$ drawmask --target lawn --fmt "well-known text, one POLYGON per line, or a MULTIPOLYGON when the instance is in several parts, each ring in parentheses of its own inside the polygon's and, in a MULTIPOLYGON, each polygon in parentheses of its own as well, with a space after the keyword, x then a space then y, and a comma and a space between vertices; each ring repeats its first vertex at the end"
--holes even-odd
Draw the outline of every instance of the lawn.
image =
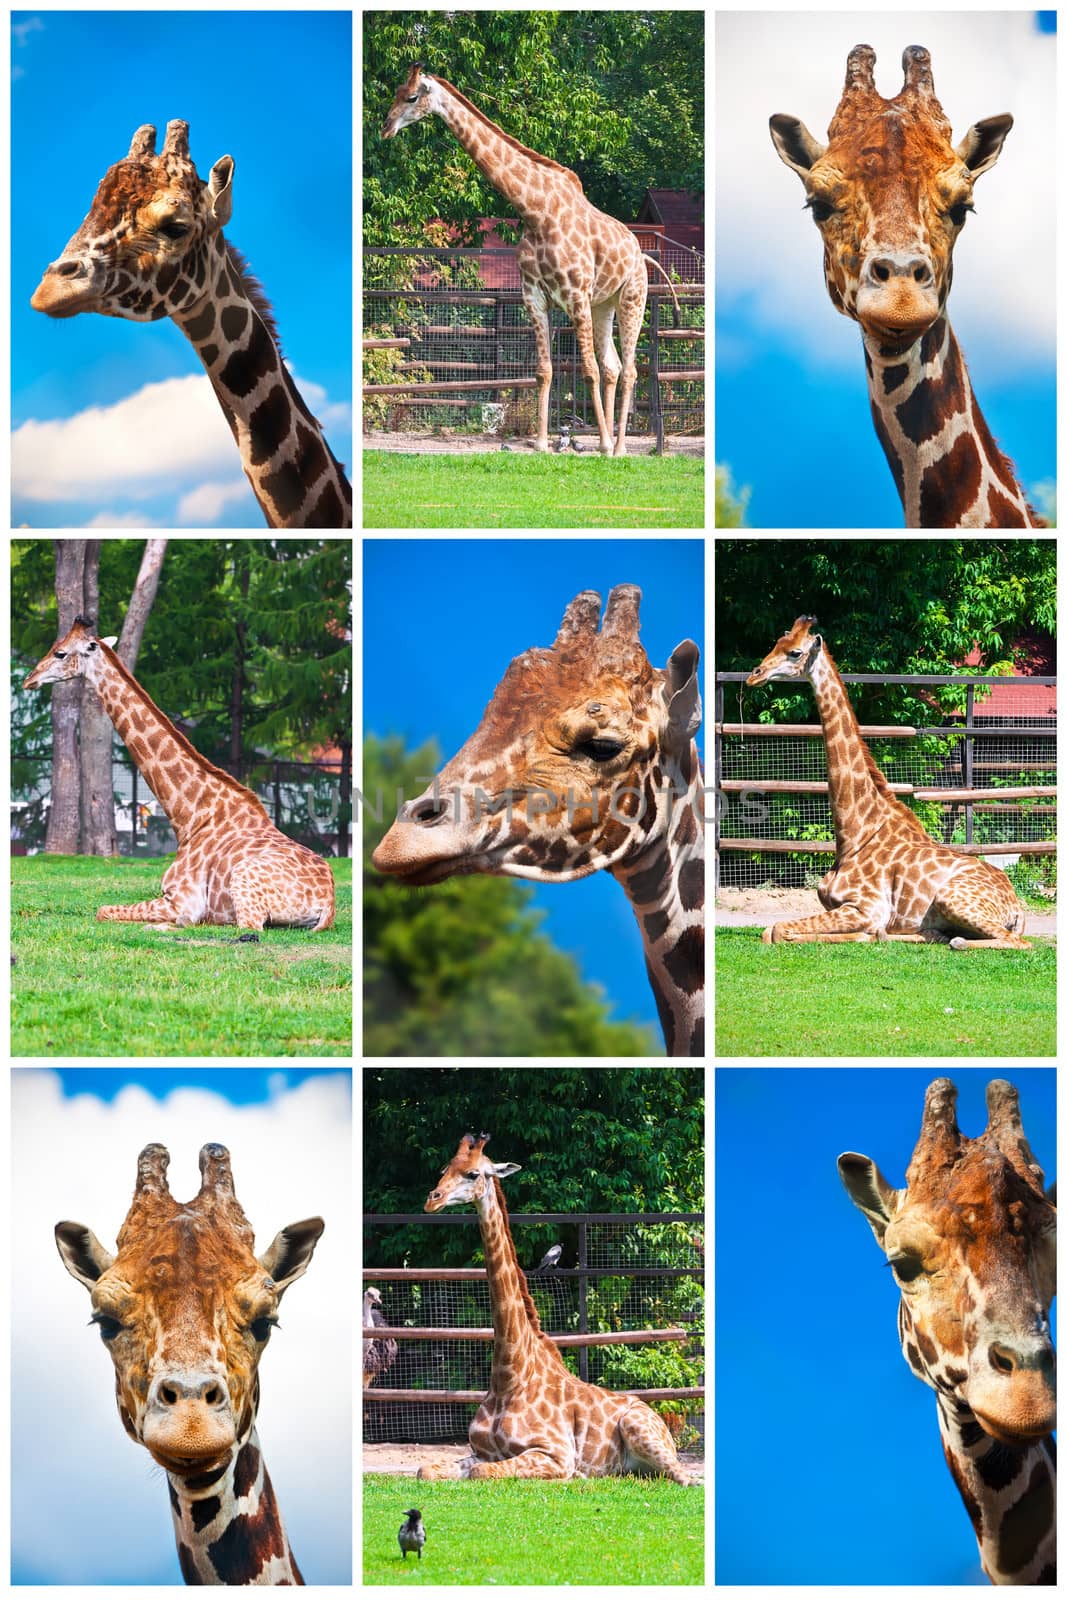
POLYGON ((545 456, 522 453, 427 455, 368 450, 363 453, 363 525, 367 528, 704 528, 704 461, 687 457, 631 456, 617 460, 596 455, 545 456))
POLYGON ((954 952, 944 945, 872 944, 762 944, 759 929, 717 929, 715 940, 716 1056, 1053 1056, 1056 1049, 1056 950, 1052 941, 1035 939, 1031 951, 954 952))
POLYGON ((144 924, 95 921, 98 905, 130 903, 157 895, 169 857, 147 861, 37 855, 12 860, 11 1053, 17 1056, 347 1056, 351 1054, 352 861, 331 860, 339 895, 334 929, 313 935, 302 930, 268 929, 257 944, 236 942, 235 928, 207 927, 162 931, 144 924))
POLYGON ((704 1496, 702 1488, 684 1488, 665 1479, 611 1478, 553 1482, 522 1480, 425 1482, 372 1473, 363 1479, 363 1580, 365 1584, 452 1585, 701 1585, 704 1577, 704 1496), (420 1509, 427 1537, 420 1562, 414 1554, 402 1559, 396 1535, 409 1507, 420 1509))

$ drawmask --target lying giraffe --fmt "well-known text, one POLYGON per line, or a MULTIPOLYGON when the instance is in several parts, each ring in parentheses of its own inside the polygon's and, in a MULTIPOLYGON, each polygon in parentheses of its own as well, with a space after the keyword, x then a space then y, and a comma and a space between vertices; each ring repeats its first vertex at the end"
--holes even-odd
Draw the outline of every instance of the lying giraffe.
POLYGON ((334 879, 328 862, 277 830, 255 794, 202 756, 158 708, 88 619, 80 617, 25 679, 25 689, 83 676, 98 696, 136 764, 174 828, 178 842, 177 857, 164 873, 160 898, 127 906, 104 906, 97 910, 97 920, 132 921, 186 927, 196 924, 237 925, 241 940, 255 942, 266 926, 296 926, 318 932, 333 926, 335 907, 334 879))
POLYGON ((902 1190, 892 1189, 870 1157, 848 1152, 838 1158, 839 1173, 851 1200, 865 1215, 891 1267, 901 1294, 898 1322, 903 1355, 916 1375, 935 1390, 944 1455, 974 1528, 984 1572, 994 1584, 1055 1585, 1055 1355, 1049 1333, 1049 1308, 1055 1292, 1055 1204, 1023 1133, 1017 1089, 1000 1079, 987 1086, 988 1125, 979 1139, 964 1138, 956 1124, 956 1086, 942 1077, 927 1089, 921 1131, 902 1190))
POLYGON ((156 128, 148 124, 136 130, 127 156, 104 175, 89 213, 57 261, 50 264, 30 301, 34 309, 60 319, 88 311, 144 322, 171 316, 192 344, 206 371, 238 447, 242 466, 269 527, 340 529, 352 526, 352 488, 283 362, 270 305, 239 254, 221 232, 231 218, 234 160, 228 154, 216 162, 206 183, 199 178, 189 152, 188 123, 169 121, 162 153, 155 154, 156 128))
POLYGON ((811 615, 798 618, 746 680, 748 687, 774 681, 808 680, 814 691, 825 741, 829 796, 835 832, 835 866, 817 885, 823 912, 764 930, 763 942, 861 942, 890 939, 912 942, 948 942, 954 950, 1031 947, 1022 936, 1026 914, 1005 873, 981 859, 932 840, 916 815, 894 795, 863 740, 843 682, 811 615))
POLYGON ((693 1482, 679 1462, 671 1435, 660 1417, 636 1396, 612 1393, 578 1379, 566 1368, 555 1345, 541 1330, 537 1313, 516 1255, 500 1180, 522 1170, 512 1162, 494 1163, 483 1152, 490 1135, 465 1135, 423 1207, 431 1215, 448 1206, 474 1204, 477 1208, 492 1308, 494 1339, 489 1390, 469 1429, 471 1454, 458 1463, 429 1464, 419 1469, 419 1478, 518 1478, 563 1479, 627 1474, 663 1475, 688 1488, 693 1482))
POLYGON ((187 1585, 304 1585, 291 1549, 257 1439, 258 1363, 275 1326, 280 1299, 307 1268, 325 1223, 318 1217, 288 1225, 258 1259, 253 1252, 254 1233, 235 1195, 229 1152, 219 1144, 206 1144, 200 1152, 201 1191, 184 1206, 171 1198, 166 1177, 169 1155, 163 1145, 150 1144, 139 1154, 134 1197, 112 1256, 85 1225, 65 1220, 55 1227, 56 1244, 67 1271, 91 1293, 93 1323, 114 1361, 119 1414, 126 1431, 166 1472, 180 1565, 187 1585))
POLYGON ((946 315, 954 246, 970 212, 975 181, 994 166, 1014 120, 1007 114, 982 119, 952 148, 950 124, 935 95, 929 51, 917 45, 904 49, 904 87, 893 100, 882 99, 874 85, 875 52, 859 44, 848 55, 844 90, 823 146, 795 115, 777 114, 770 118, 771 138, 782 161, 802 178, 809 208, 821 237, 826 286, 834 307, 861 325, 873 421, 902 502, 907 527, 992 529, 1043 526, 1026 500, 1010 461, 999 451, 973 393, 964 358, 946 315))
POLYGON ((530 649, 511 663, 476 731, 424 794, 405 803, 372 856, 377 869, 411 885, 435 884, 457 874, 481 872, 564 884, 604 868, 619 880, 631 901, 644 940, 646 963, 669 1056, 704 1054, 704 806, 701 767, 694 737, 701 724, 697 645, 687 639, 676 647, 662 671, 653 670, 638 639, 640 589, 619 584, 610 593, 599 633, 601 595, 585 590, 568 605, 552 649, 530 649))

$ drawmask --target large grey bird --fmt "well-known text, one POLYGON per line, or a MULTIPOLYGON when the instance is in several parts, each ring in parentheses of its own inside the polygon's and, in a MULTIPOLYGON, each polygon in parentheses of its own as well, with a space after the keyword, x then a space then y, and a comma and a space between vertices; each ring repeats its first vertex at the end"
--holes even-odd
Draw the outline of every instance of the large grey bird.
POLYGON ((407 1552, 415 1550, 421 1563, 421 1550, 426 1541, 426 1532, 421 1520, 421 1512, 417 1509, 410 1509, 405 1514, 407 1520, 401 1526, 398 1533, 398 1540, 402 1553, 402 1559, 406 1561, 407 1552))
MULTIPOLYGON (((389 1370, 397 1356, 398 1346, 395 1340, 365 1340, 363 1351, 363 1388, 367 1387, 374 1383, 376 1377, 389 1370)), ((379 1308, 381 1304, 381 1293, 375 1288, 369 1288, 363 1296, 363 1327, 388 1326, 388 1321, 379 1308)))

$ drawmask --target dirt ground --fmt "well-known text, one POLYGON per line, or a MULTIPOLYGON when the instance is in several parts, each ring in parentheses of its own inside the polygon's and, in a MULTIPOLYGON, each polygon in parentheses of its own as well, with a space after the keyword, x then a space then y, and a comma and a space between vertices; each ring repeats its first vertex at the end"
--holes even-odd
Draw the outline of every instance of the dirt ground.
MULTIPOLYGON (((383 1444, 363 1444, 363 1470, 367 1473, 378 1473, 414 1477, 422 1464, 431 1462, 458 1461, 468 1453, 467 1445, 383 1444)), ((699 1481, 704 1479, 704 1458, 683 1451, 678 1458, 693 1478, 699 1481)))
MULTIPOLYGON (((721 889, 716 898, 715 922, 718 927, 763 927, 775 921, 817 914, 822 908, 814 890, 782 889, 721 889)), ((1028 908, 1026 916, 1026 933, 1040 937, 1055 937, 1057 918, 1054 910, 1044 913, 1028 908)))
MULTIPOLYGON (((504 440, 492 435, 447 434, 434 435, 413 432, 409 433, 370 433, 363 436, 363 449, 424 454, 500 453, 505 443, 509 452, 534 454, 533 442, 528 439, 509 438, 504 440)), ((694 436, 665 436, 665 454, 686 456, 703 459, 705 452, 705 438, 694 436)), ((650 455, 656 442, 650 437, 627 435, 627 447, 630 455, 650 455)), ((567 454, 593 458, 599 456, 595 438, 582 438, 580 451, 568 450, 567 454)))

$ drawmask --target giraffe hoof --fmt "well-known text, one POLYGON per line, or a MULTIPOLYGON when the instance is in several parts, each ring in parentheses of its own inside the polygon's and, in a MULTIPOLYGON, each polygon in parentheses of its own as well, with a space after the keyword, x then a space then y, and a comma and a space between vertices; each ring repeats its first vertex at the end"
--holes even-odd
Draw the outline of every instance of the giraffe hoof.
POLYGON ((967 942, 965 938, 961 936, 957 936, 949 940, 950 947, 954 950, 964 950, 967 946, 967 942))

